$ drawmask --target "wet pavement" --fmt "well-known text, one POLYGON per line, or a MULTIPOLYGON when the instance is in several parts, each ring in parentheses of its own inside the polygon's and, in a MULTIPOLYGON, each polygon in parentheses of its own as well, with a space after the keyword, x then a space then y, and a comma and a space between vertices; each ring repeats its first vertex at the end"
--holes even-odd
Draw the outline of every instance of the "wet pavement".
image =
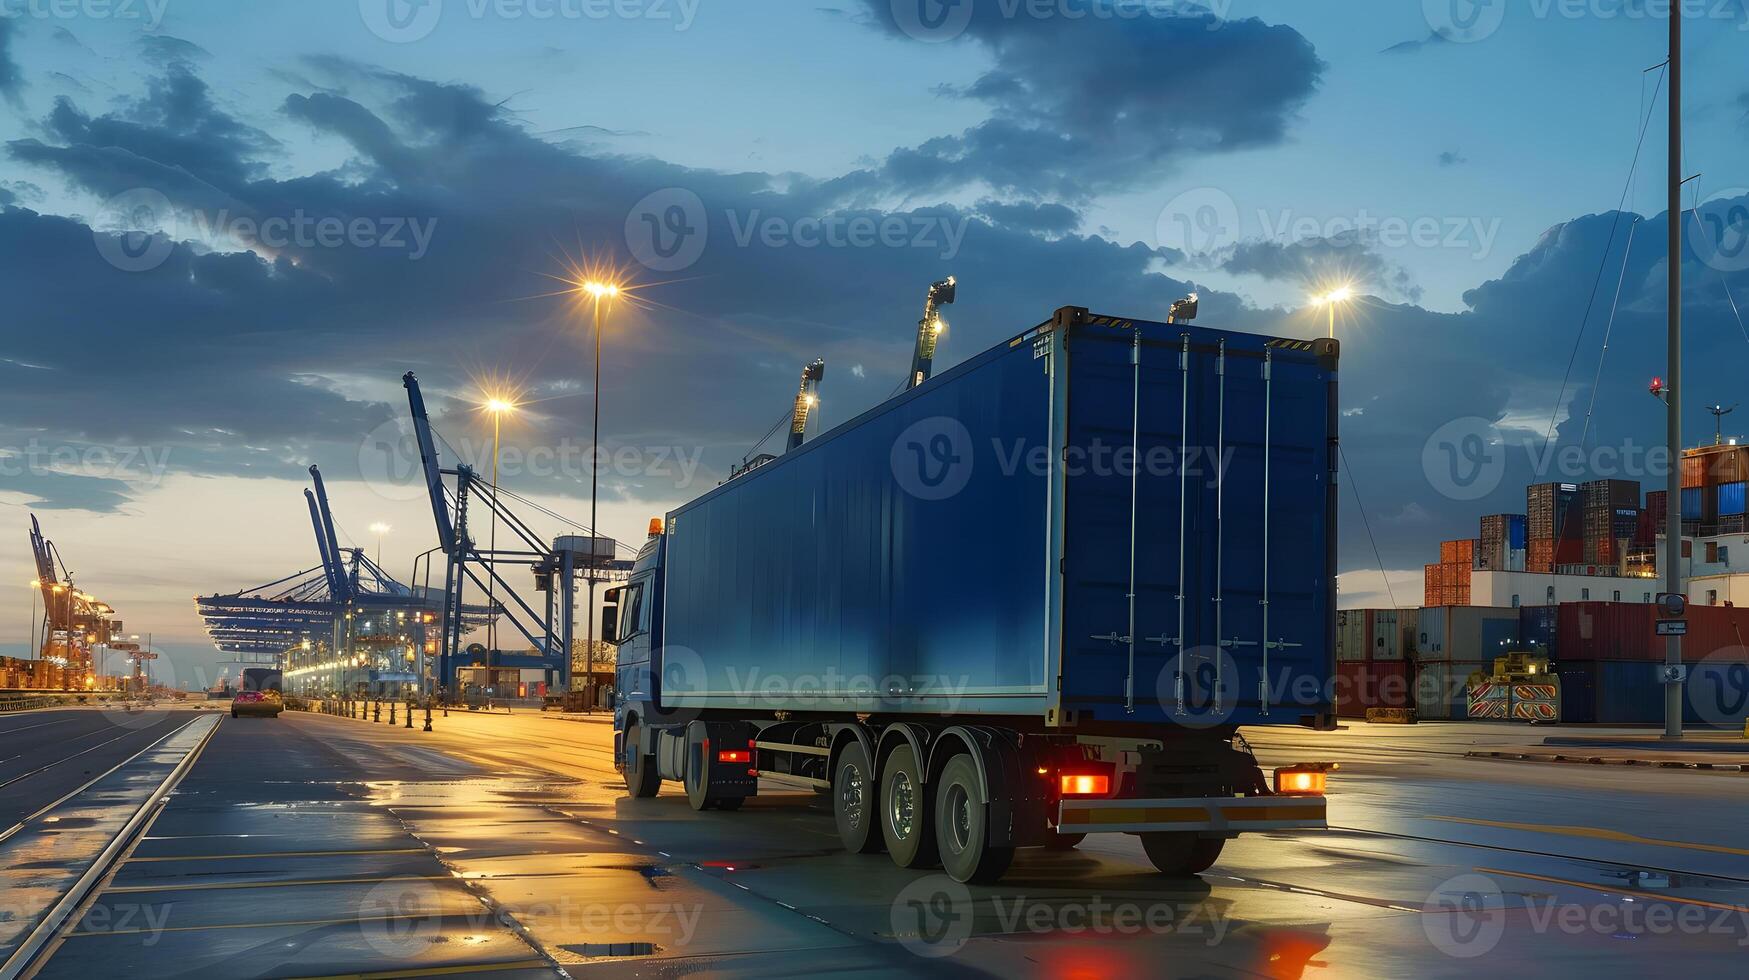
POLYGON ((1749 848, 1740 848, 1745 775, 1534 766, 1464 758, 1479 747, 1528 746, 1548 733, 1461 725, 1258 734, 1253 740, 1264 763, 1334 759, 1330 832, 1245 836, 1201 879, 1169 880, 1153 874, 1135 838, 1098 835, 1073 852, 1023 851, 1001 884, 966 888, 939 874, 899 871, 883 856, 845 855, 814 793, 769 785, 740 813, 694 813, 674 788, 654 800, 626 800, 610 761, 611 728, 602 721, 457 713, 421 730, 294 712, 276 721, 226 719, 190 775, 43 970, 44 977, 125 970, 129 976, 429 975, 703 975, 1234 976, 1466 976, 1489 970, 1610 978, 1682 971, 1730 976, 1749 955, 1749 848))
POLYGON ((27 816, 75 790, 151 744, 193 716, 190 710, 136 709, 119 705, 108 708, 72 708, 40 710, 0 716, 0 838, 27 816))

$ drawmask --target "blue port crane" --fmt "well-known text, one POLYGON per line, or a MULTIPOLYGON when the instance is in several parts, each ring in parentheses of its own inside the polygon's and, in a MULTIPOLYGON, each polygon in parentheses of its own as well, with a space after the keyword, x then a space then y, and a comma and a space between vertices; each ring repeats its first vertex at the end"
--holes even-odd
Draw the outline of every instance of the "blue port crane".
POLYGON ((601 582, 623 580, 631 573, 632 560, 615 558, 613 541, 480 477, 469 464, 442 467, 426 405, 415 374, 407 371, 403 379, 440 548, 446 559, 443 602, 445 627, 438 657, 438 682, 453 692, 462 656, 463 618, 450 613, 462 607, 467 583, 503 599, 492 612, 503 615, 534 649, 533 657, 507 656, 498 651, 486 651, 484 667, 529 666, 557 670, 560 687, 569 688, 575 633, 576 580, 580 574, 601 582), (469 534, 470 504, 483 507, 509 530, 511 536, 503 547, 483 547, 469 534), (549 542, 509 505, 512 500, 587 533, 580 535, 561 535, 549 542), (529 568, 535 589, 545 595, 544 611, 533 608, 501 573, 504 566, 529 568), (445 482, 446 476, 454 480, 453 490, 445 482))

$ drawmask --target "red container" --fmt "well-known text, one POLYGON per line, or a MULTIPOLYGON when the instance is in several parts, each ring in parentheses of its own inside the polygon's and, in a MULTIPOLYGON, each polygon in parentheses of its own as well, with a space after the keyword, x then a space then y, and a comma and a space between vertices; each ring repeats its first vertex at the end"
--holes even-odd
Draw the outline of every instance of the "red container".
POLYGON ((1406 708, 1414 705, 1413 690, 1408 673, 1409 663, 1400 661, 1347 661, 1337 663, 1336 690, 1339 717, 1363 718, 1367 708, 1382 707, 1406 708))
MULTIPOLYGON (((1618 660, 1661 661, 1666 657, 1667 638, 1656 635, 1657 609, 1648 603, 1579 602, 1561 604, 1558 615, 1557 648, 1561 662, 1618 660)), ((1688 633, 1683 638, 1683 660, 1691 664, 1703 660, 1732 663, 1749 662, 1749 648, 1745 648, 1745 638, 1749 638, 1749 610, 1720 606, 1690 605, 1686 616, 1688 633)))

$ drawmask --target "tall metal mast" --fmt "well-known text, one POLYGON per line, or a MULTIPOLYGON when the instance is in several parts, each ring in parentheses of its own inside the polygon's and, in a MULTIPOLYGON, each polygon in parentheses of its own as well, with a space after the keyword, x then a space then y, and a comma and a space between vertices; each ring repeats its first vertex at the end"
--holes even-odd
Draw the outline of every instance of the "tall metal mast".
MULTIPOLYGON (((1666 593, 1674 596, 1683 592, 1680 567, 1683 523, 1681 501, 1682 397, 1681 301, 1682 169, 1682 4, 1669 5, 1669 47, 1668 200, 1667 204, 1668 232, 1667 440, 1670 466, 1667 481, 1666 593)), ((1681 636, 1673 635, 1667 638, 1664 738, 1679 739, 1682 735, 1683 699, 1681 636)))
POLYGON ((930 377, 939 335, 945 325, 940 317, 939 306, 953 304, 956 293, 956 280, 952 275, 945 279, 934 283, 929 287, 924 314, 919 323, 911 371, 905 386, 908 390, 920 385, 930 377))
POLYGON ((789 436, 786 446, 786 452, 799 448, 803 444, 809 416, 818 399, 818 387, 823 379, 824 367, 824 359, 816 359, 805 367, 802 373, 800 385, 793 409, 789 436))

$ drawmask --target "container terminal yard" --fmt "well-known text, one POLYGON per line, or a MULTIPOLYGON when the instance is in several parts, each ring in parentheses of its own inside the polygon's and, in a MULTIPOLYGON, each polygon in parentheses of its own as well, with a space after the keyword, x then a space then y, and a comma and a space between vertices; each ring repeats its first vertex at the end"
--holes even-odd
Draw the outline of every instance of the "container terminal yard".
POLYGON ((808 13, 681 3, 188 3, 0 6, 0 297, 0 439, 0 561, 23 589, 0 625, 0 980, 18 977, 1546 977, 1741 976, 1749 959, 1749 446, 1733 430, 1749 357, 1749 194, 1740 120, 1745 11, 1532 9, 1486 4, 1225 5, 838 0, 808 13))

